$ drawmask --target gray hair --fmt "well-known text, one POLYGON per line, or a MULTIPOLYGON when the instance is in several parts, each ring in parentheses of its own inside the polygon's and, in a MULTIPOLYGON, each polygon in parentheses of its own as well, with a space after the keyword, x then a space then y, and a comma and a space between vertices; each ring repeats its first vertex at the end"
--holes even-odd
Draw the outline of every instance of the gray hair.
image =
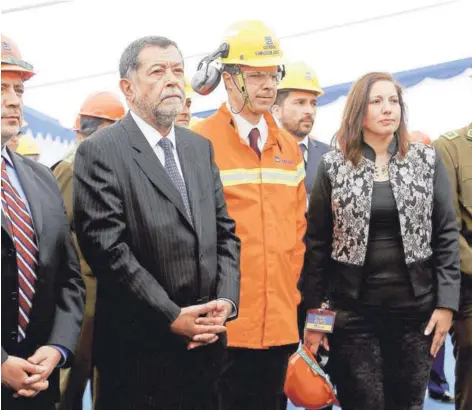
POLYGON ((83 115, 81 115, 80 120, 80 133, 88 137, 98 130, 98 128, 104 123, 108 121, 109 122, 108 120, 101 118, 83 115))
POLYGON ((165 37, 157 36, 147 36, 138 39, 129 44, 122 54, 120 59, 119 68, 120 78, 129 78, 130 74, 139 68, 139 57, 140 53, 144 48, 153 46, 162 48, 175 47, 183 57, 182 53, 175 42, 165 37))

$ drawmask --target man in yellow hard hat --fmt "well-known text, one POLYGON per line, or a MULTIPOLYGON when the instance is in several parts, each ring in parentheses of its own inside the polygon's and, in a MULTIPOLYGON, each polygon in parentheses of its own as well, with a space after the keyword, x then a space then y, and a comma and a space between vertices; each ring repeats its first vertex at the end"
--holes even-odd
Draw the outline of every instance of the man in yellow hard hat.
POLYGON ((13 135, 6 143, 6 145, 11 152, 16 152, 18 148, 19 142, 19 135, 13 135))
POLYGON ((39 146, 35 140, 31 137, 27 135, 23 135, 19 134, 19 141, 18 146, 16 152, 24 157, 30 158, 35 161, 38 161, 40 156, 40 151, 39 146))
POLYGON ((278 120, 283 128, 289 132, 296 140, 303 155, 306 172, 305 184, 308 198, 315 179, 317 168, 322 156, 330 150, 327 144, 315 140, 309 137, 313 127, 316 115, 317 107, 317 99, 324 94, 315 72, 306 64, 302 62, 296 62, 285 66, 286 73, 284 78, 279 85, 277 97, 274 105, 272 109, 274 115, 278 120))
POLYGON ((83 282, 80 275, 78 259, 74 247, 61 196, 56 182, 46 166, 9 150, 6 144, 11 137, 18 135, 23 119, 23 103, 24 83, 34 75, 33 67, 24 61, 16 44, 11 39, 1 35, 1 135, 2 139, 1 170, 1 231, 2 262, 1 289, 2 306, 1 313, 2 332, 1 343, 1 408, 12 410, 52 410, 59 397, 59 367, 69 365, 73 360, 82 322, 85 294, 83 282))
POLYGON ((299 302, 297 283, 303 262, 306 200, 303 159, 300 150, 290 134, 278 127, 270 112, 277 94, 277 86, 283 75, 282 51, 276 34, 259 21, 245 21, 234 24, 229 28, 219 49, 203 61, 192 81, 193 90, 204 94, 215 88, 221 74, 229 98, 215 114, 194 126, 195 131, 211 140, 214 146, 216 162, 219 168, 229 213, 236 222, 236 233, 242 241, 241 262, 241 298, 238 318, 227 325, 228 331, 227 369, 223 385, 224 408, 232 410, 247 409, 285 409, 287 403, 283 388, 288 359, 295 350, 299 339, 297 327, 297 306, 299 302), (222 67, 217 71, 212 63, 215 58, 222 67))
MULTIPOLYGON (((92 363, 93 324, 94 318, 96 294, 96 280, 90 268, 85 261, 74 236, 74 242, 79 253, 82 276, 87 290, 84 320, 76 358, 70 369, 61 370, 61 401, 57 410, 82 410, 82 400, 88 380, 92 379, 92 395, 95 410, 98 393, 96 379, 97 375, 92 363)), ((118 96, 108 92, 96 92, 86 98, 82 105, 74 127, 77 132, 77 138, 78 144, 96 131, 114 123, 125 115, 125 109, 118 96)), ((53 172, 56 177, 63 196, 68 217, 72 228, 74 229, 72 209, 72 186, 74 162, 77 146, 65 156, 65 158, 53 166, 53 172)))
POLYGON ((189 128, 192 115, 191 110, 192 99, 194 95, 194 92, 187 77, 185 80, 185 94, 186 98, 182 112, 176 116, 174 124, 180 126, 187 128, 189 128))

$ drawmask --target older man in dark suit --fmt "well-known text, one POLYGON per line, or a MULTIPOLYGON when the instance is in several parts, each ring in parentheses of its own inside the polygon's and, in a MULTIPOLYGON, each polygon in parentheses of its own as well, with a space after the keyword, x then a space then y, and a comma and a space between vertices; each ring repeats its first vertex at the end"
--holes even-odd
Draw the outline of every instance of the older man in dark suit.
POLYGON ((2 99, 1 118, 2 125, 1 190, 2 209, 1 214, 1 246, 2 250, 1 307, 2 336, 1 341, 1 379, 2 383, 1 400, 2 408, 12 410, 52 410, 59 397, 58 367, 70 364, 73 359, 82 321, 85 295, 85 289, 80 275, 77 254, 74 248, 61 194, 54 177, 46 167, 32 160, 10 151, 6 144, 11 137, 17 135, 23 119, 22 97, 24 90, 24 82, 34 74, 32 66, 22 60, 18 47, 9 39, 2 36, 1 49, 2 99))
POLYGON ((100 375, 100 409, 121 409, 204 410, 219 409, 218 378, 222 371, 225 321, 236 317, 239 300, 239 263, 240 243, 235 234, 235 222, 228 216, 218 169, 215 164, 212 145, 197 134, 172 124, 185 103, 183 58, 176 44, 163 37, 145 37, 130 44, 123 53, 120 62, 121 89, 131 110, 124 119, 95 133, 80 145, 76 154, 74 174, 74 218, 79 244, 98 281, 96 314, 95 359, 100 375))

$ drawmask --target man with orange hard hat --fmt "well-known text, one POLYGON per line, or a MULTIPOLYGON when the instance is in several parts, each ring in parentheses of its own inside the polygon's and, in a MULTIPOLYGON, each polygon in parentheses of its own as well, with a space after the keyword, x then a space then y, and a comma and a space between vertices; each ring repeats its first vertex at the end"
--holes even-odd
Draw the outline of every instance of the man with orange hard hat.
POLYGON ((410 138, 409 138, 411 142, 420 142, 426 145, 431 145, 432 143, 431 138, 427 135, 424 133, 420 131, 411 131, 409 134, 410 138))
MULTIPOLYGON (((79 248, 74 234, 74 241, 79 254, 82 275, 86 288, 86 301, 83 325, 76 358, 70 369, 61 370, 61 400, 58 410, 82 410, 82 399, 89 377, 93 382, 97 376, 93 367, 92 358, 93 325, 96 296, 96 281, 79 248)), ((109 92, 96 92, 87 97, 83 103, 74 125, 77 135, 78 144, 98 130, 114 123, 125 115, 125 109, 118 97, 109 92)), ((72 228, 74 228, 72 210, 72 187, 74 160, 77 147, 66 155, 64 159, 53 166, 53 172, 56 177, 63 196, 66 209, 72 228)), ((97 383, 93 383, 92 394, 95 408, 96 399, 98 394, 97 389, 97 383)))
POLYGON ((55 179, 47 167, 30 158, 11 151, 7 144, 10 139, 17 136, 23 123, 23 103, 24 83, 34 75, 33 67, 24 61, 17 45, 2 34, 1 39, 1 135, 2 139, 1 168, 1 265, 2 269, 1 282, 1 408, 12 410, 53 410, 59 398, 59 367, 68 366, 73 362, 82 322, 85 296, 85 288, 81 278, 78 258, 73 243, 61 195, 55 179))

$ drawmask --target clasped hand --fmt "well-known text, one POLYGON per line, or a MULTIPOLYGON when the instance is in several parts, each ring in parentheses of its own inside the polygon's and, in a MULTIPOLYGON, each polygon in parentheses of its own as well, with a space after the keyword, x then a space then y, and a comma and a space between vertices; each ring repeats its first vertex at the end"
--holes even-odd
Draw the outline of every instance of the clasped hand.
POLYGON ((57 349, 51 346, 43 346, 38 349, 35 354, 26 360, 15 356, 9 356, 7 360, 1 365, 1 371, 2 384, 15 391, 14 397, 20 396, 30 398, 35 397, 39 392, 47 390, 49 386, 48 378, 61 360, 61 354, 57 349))
POLYGON ((190 350, 198 347, 216 342, 219 334, 226 332, 225 323, 232 310, 232 306, 230 302, 222 300, 216 300, 200 305, 190 306, 182 309, 180 314, 171 326, 171 331, 179 335, 186 337, 189 341, 187 348, 190 350))

